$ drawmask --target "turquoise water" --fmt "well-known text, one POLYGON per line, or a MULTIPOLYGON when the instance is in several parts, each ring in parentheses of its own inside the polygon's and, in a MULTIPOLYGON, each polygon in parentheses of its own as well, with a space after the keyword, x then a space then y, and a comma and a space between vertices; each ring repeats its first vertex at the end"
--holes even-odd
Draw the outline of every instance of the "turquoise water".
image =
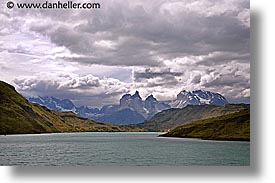
POLYGON ((31 165, 48 166, 74 166, 107 165, 122 166, 126 165, 133 166, 157 166, 168 165, 172 166, 191 165, 227 165, 248 166, 250 163, 250 142, 244 142, 208 141, 193 139, 169 138, 157 137, 160 133, 140 132, 136 133, 132 132, 122 133, 89 132, 87 133, 71 133, 28 135, 16 135, 0 136, 0 165, 22 165, 27 166, 31 165))

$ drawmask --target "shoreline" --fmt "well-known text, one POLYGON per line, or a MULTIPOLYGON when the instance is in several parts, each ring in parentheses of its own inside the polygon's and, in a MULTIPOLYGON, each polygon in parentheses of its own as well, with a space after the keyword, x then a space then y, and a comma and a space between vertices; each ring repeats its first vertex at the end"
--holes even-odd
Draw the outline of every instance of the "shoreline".
POLYGON ((208 138, 192 137, 188 137, 172 136, 166 136, 166 134, 164 134, 162 135, 157 136, 160 137, 175 138, 179 138, 192 139, 204 140, 213 141, 228 141, 232 142, 233 141, 246 142, 250 142, 250 139, 240 138, 208 138))

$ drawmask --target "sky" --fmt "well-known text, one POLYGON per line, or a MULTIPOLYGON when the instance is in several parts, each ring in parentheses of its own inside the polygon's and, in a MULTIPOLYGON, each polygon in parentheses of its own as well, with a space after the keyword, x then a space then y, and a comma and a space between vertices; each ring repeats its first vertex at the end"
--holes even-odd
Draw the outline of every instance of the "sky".
MULTIPOLYGON (((6 8, 6 2, 0 1, 0 80, 7 82, 15 86, 21 94, 29 96, 52 96, 71 99, 77 105, 85 105, 93 107, 100 107, 104 105, 118 103, 120 97, 127 92, 133 94, 137 89, 143 98, 151 94, 159 100, 173 100, 181 90, 196 90, 201 89, 219 93, 225 96, 231 103, 248 102, 250 97, 250 7, 249 0, 97 0, 101 5, 100 9, 79 10, 43 9, 45 10, 6 8)), ((22 2, 45 2, 42 0, 25 0, 22 2)), ((57 2, 52 0, 47 2, 57 2)), ((86 2, 81 0, 76 2, 86 2)))

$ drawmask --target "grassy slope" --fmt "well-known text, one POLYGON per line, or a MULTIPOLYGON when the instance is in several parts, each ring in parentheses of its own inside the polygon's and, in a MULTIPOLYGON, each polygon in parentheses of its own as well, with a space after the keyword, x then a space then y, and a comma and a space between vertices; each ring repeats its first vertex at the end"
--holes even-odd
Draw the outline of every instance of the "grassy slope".
POLYGON ((16 92, 13 86, 7 84, 1 81, 0 82, 0 134, 11 134, 34 133, 61 132, 84 131, 134 131, 139 129, 133 129, 129 127, 116 126, 109 124, 100 123, 90 120, 77 117, 74 113, 64 113, 50 110, 37 104, 29 103, 26 99, 16 92))
POLYGON ((234 113, 221 116, 193 122, 177 127, 169 132, 161 136, 170 137, 194 138, 206 139, 211 140, 233 140, 250 141, 250 110, 246 109, 239 112, 234 113))
POLYGON ((249 105, 241 104, 228 104, 230 105, 223 106, 203 105, 199 106, 195 106, 189 105, 184 108, 180 109, 169 109, 161 112, 155 115, 155 116, 148 120, 143 123, 136 125, 136 127, 142 128, 148 131, 165 131, 190 122, 219 116, 236 112, 249 108, 249 105))

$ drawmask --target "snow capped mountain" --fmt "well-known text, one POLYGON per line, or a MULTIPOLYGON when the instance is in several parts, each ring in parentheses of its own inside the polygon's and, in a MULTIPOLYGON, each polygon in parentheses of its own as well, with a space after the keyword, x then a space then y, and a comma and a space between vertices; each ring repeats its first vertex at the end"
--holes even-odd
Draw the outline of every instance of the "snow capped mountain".
POLYGON ((75 112, 81 117, 85 118, 94 119, 95 119, 102 116, 100 113, 100 110, 97 108, 90 108, 86 106, 79 106, 81 107, 77 107, 75 112))
POLYGON ((67 111, 71 111, 76 112, 76 106, 68 99, 64 99, 62 100, 54 97, 50 97, 48 96, 42 97, 38 96, 37 98, 33 97, 27 98, 30 102, 39 104, 45 106, 50 109, 52 110, 67 111))
POLYGON ((167 109, 174 108, 182 108, 188 105, 199 105, 210 104, 219 106, 223 106, 228 103, 226 99, 220 94, 208 91, 201 90, 189 91, 183 90, 178 94, 176 99, 171 101, 162 102, 157 100, 153 95, 150 95, 144 100, 141 98, 137 90, 133 95, 129 94, 125 94, 121 97, 119 105, 108 105, 104 106, 100 109, 95 108, 91 108, 84 106, 76 107, 73 102, 68 99, 63 99, 63 100, 53 97, 37 97, 27 98, 30 102, 37 103, 46 107, 52 110, 67 111, 72 111, 76 113, 81 117, 87 118, 102 122, 110 122, 116 124, 129 124, 140 123, 149 118, 153 117, 157 113, 167 109))
POLYGON ((71 111, 76 113, 81 117, 92 119, 94 119, 98 117, 100 117, 103 115, 100 115, 100 110, 96 108, 90 108, 86 106, 84 106, 76 107, 71 100, 67 99, 60 99, 53 97, 45 96, 43 97, 39 96, 37 97, 27 97, 27 98, 29 101, 30 102, 39 104, 44 106, 48 108, 48 109, 60 111, 71 111))
POLYGON ((208 91, 201 90, 189 91, 183 90, 177 95, 177 99, 172 101, 169 103, 172 109, 173 108, 182 108, 188 105, 203 105, 208 104, 220 106, 224 106, 224 105, 228 104, 228 102, 225 97, 224 98, 221 94, 208 91))

